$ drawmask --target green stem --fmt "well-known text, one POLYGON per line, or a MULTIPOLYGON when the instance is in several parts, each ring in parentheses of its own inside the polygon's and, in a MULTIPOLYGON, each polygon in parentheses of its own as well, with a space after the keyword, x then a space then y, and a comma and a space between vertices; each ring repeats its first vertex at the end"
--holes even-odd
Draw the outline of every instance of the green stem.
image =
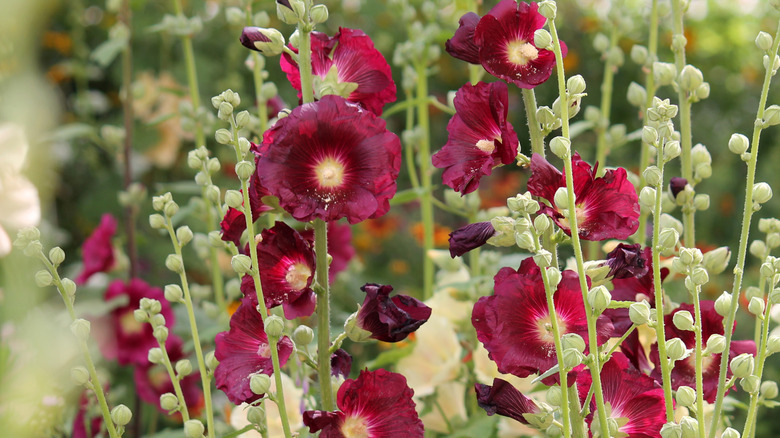
MULTIPOLYGON (((554 291, 551 286, 546 267, 540 267, 543 282, 546 294, 548 309, 559 370, 559 374, 561 393, 561 413, 563 424, 563 432, 565 438, 571 438, 571 419, 569 415, 569 400, 567 374, 567 370, 563 361, 563 349, 561 341, 561 333, 558 324, 558 318, 554 303, 554 291)), ((537 240, 537 251, 541 248, 537 240)))
MULTIPOLYGON (((753 210, 753 187, 755 180, 755 175, 764 110, 766 106, 768 93, 772 76, 771 63, 766 70, 755 123, 753 133, 750 154, 750 158, 748 162, 745 192, 746 191, 739 248, 737 255, 738 259, 734 271, 734 279, 732 291, 732 300, 728 315, 726 319, 725 327, 733 327, 738 307, 739 295, 741 289, 747 251, 749 232, 753 210)), ((709 433, 709 438, 714 438, 716 426, 721 413, 726 385, 726 372, 728 368, 728 354, 723 354, 721 360, 717 395, 713 413, 713 423, 709 433)), ((768 55, 770 60, 777 56, 780 39, 780 23, 778 23, 778 29, 774 38, 774 43, 768 55)), ((730 351, 733 329, 725 330, 726 347, 724 351, 730 351)))
POLYGON ((700 371, 696 372, 696 393, 697 397, 696 410, 696 417, 698 421, 698 434, 699 438, 705 438, 706 430, 706 423, 704 415, 703 380, 703 352, 702 350, 703 342, 702 338, 703 334, 701 309, 700 300, 701 286, 697 284, 691 292, 694 308, 694 312, 695 324, 694 328, 695 338, 695 369, 700 371))
MULTIPOLYGON (((767 355, 767 346, 770 320, 770 312, 772 306, 768 304, 765 308, 762 320, 762 330, 760 342, 758 345, 758 356, 754 375, 761 379, 767 355)), ((748 438, 752 436, 755 432, 756 417, 758 409, 759 390, 751 394, 750 405, 748 410, 747 419, 741 436, 748 438)))
POLYGON ((625 340, 637 327, 634 323, 610 349, 607 353, 605 357, 604 361, 605 362, 601 364, 603 369, 603 364, 610 360, 612 355, 620 346, 625 340))
POLYGON ((544 137, 539 123, 536 117, 537 105, 534 90, 532 89, 521 89, 529 130, 532 152, 541 155, 544 159, 545 155, 544 137))
MULTIPOLYGON (((607 56, 604 67, 604 74, 601 88, 600 119, 597 130, 596 162, 600 163, 596 176, 603 176, 605 173, 606 160, 608 152, 606 136, 610 121, 614 78, 617 66, 612 64, 607 56)), ((616 23, 613 23, 610 38, 609 51, 617 45, 618 33, 618 27, 616 23)))
MULTIPOLYGON (((301 22, 298 26, 300 45, 298 56, 298 61, 301 78, 302 103, 309 103, 314 101, 313 81, 311 59, 311 38, 312 26, 306 23, 301 22)), ((307 1, 306 15, 308 15, 310 1, 307 1)))
MULTIPOLYGON (((415 145, 413 141, 405 143, 405 154, 407 170, 412 187, 416 189, 420 187, 420 184, 415 163, 415 145)), ((414 126, 414 105, 408 105, 406 108, 406 112, 405 129, 411 132, 414 126)), ((407 102, 413 102, 412 92, 410 90, 406 90, 407 98, 407 102)), ((384 115, 388 115, 386 111, 384 115)))
MULTIPOLYGON (((267 103, 262 94, 263 78, 260 66, 261 55, 257 51, 252 51, 253 67, 253 78, 255 90, 255 99, 257 103, 257 107, 260 126, 260 137, 266 131, 268 120, 268 109, 266 103, 267 103)), ((247 2, 246 10, 247 26, 252 26, 252 2, 247 2)))
POLYGON ((434 217, 432 195, 430 139, 430 131, 429 110, 427 101, 428 93, 428 77, 426 65, 427 61, 425 57, 415 63, 415 67, 417 75, 416 90, 416 97, 418 101, 417 111, 419 126, 421 130, 419 166, 423 192, 421 199, 421 217, 423 225, 423 300, 430 298, 433 294, 434 272, 433 260, 427 255, 434 247, 434 217))
MULTIPOLYGON (((205 145, 206 143, 202 123, 199 116, 200 104, 200 95, 195 62, 194 51, 192 43, 192 35, 182 35, 181 40, 183 45, 189 90, 195 118, 195 132, 196 146, 205 145)), ((183 10, 181 0, 174 0, 174 5, 175 13, 179 16, 183 16, 183 10)))
POLYGON ((181 387, 180 382, 176 375, 174 368, 171 362, 164 342, 160 342, 158 338, 157 342, 163 355, 163 364, 173 385, 175 394, 179 402, 178 409, 182 416, 182 421, 185 422, 190 419, 188 408, 181 387))
MULTIPOLYGON (((578 232, 578 228, 573 180, 572 159, 572 154, 568 152, 567 157, 563 160, 566 174, 566 185, 568 197, 568 215, 571 233, 572 245, 574 249, 580 286, 587 319, 589 347, 593 360, 591 367, 592 385, 595 394, 602 438, 610 438, 607 416, 600 375, 600 356, 598 343, 596 322, 597 316, 587 304, 588 285, 584 267, 584 262, 582 248, 578 232)), ((548 20, 555 55, 559 94, 561 102, 562 136, 569 139, 569 120, 566 87, 566 81, 560 44, 554 20, 548 20)))
POLYGON ((571 418, 572 434, 573 438, 586 438, 588 435, 585 429, 585 423, 581 413, 581 408, 576 381, 567 389, 568 394, 569 408, 569 417, 571 418))
POLYGON ((330 300, 327 243, 327 223, 320 219, 315 219, 314 223, 316 266, 316 277, 318 288, 317 310, 318 316, 318 374, 321 392, 323 410, 330 411, 334 410, 331 380, 330 347, 330 300))

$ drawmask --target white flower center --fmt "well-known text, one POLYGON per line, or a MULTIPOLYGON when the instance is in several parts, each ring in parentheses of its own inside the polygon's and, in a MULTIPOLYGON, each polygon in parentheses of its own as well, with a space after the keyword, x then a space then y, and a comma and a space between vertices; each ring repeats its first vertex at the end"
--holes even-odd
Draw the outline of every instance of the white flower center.
POLYGON ((344 180, 344 165, 334 158, 328 157, 323 160, 314 168, 318 182, 321 188, 331 188, 336 187, 342 184, 344 180))
POLYGON ((285 277, 286 282, 290 285, 290 287, 297 291, 304 289, 307 285, 308 281, 312 274, 311 269, 306 265, 302 263, 295 263, 289 267, 285 277))
POLYGON ((492 154, 496 147, 495 142, 496 141, 491 140, 483 139, 481 140, 480 140, 476 143, 476 147, 480 150, 488 154, 492 154))
POLYGON ((538 58, 538 50, 532 43, 521 40, 511 42, 507 46, 507 56, 509 61, 517 65, 522 66, 538 58))
POLYGON ((342 434, 347 438, 369 438, 368 428, 363 419, 356 417, 347 417, 344 422, 341 428, 342 434))

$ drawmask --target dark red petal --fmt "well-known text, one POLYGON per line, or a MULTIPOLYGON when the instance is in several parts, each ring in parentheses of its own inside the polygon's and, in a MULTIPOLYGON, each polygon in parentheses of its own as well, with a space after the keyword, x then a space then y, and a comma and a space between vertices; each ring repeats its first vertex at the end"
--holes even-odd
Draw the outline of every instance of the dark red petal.
POLYGON ((341 376, 345 379, 349 377, 351 370, 353 360, 351 355, 345 350, 340 348, 335 351, 331 356, 331 374, 334 376, 341 376))
POLYGON ((474 64, 479 64, 479 48, 474 41, 474 32, 480 19, 479 15, 473 12, 468 12, 459 19, 459 27, 452 38, 445 43, 445 49, 452 57, 474 64))
POLYGON ((348 100, 354 102, 359 103, 379 117, 382 113, 382 108, 385 104, 396 101, 396 88, 390 67, 382 54, 375 48, 372 40, 361 30, 345 28, 340 28, 338 34, 334 37, 338 42, 333 53, 333 63, 337 66, 339 83, 349 82, 356 83, 359 87, 349 95, 348 100))
POLYGON ((480 222, 464 226, 450 233, 449 242, 449 250, 452 258, 457 256, 461 256, 466 253, 485 244, 489 238, 496 234, 491 222, 487 222, 480 222))
POLYGON ((669 187, 672 194, 675 199, 680 191, 684 190, 687 183, 687 179, 680 177, 672 177, 670 180, 669 187))
POLYGON ((640 277, 646 275, 650 264, 650 260, 645 258, 645 253, 650 251, 643 251, 640 244, 628 244, 620 243, 618 246, 607 254, 607 263, 610 267, 610 271, 608 275, 617 279, 633 277, 640 277))
POLYGON ((303 424, 309 427, 309 432, 312 433, 322 430, 321 434, 319 436, 323 438, 347 438, 338 430, 343 423, 345 417, 342 412, 331 412, 316 410, 311 410, 303 412, 303 424))
POLYGON ((431 309, 417 299, 403 295, 398 295, 390 299, 389 294, 394 289, 390 285, 367 284, 360 288, 367 294, 364 302, 357 315, 357 322, 359 327, 372 333, 372 338, 387 342, 397 342, 404 339, 427 321, 431 313, 431 309))
POLYGON ((526 397, 510 383, 498 378, 494 378, 492 386, 477 383, 475 386, 479 406, 489 415, 499 414, 516 420, 524 424, 528 424, 522 414, 529 413, 538 413, 539 409, 533 401, 526 397))

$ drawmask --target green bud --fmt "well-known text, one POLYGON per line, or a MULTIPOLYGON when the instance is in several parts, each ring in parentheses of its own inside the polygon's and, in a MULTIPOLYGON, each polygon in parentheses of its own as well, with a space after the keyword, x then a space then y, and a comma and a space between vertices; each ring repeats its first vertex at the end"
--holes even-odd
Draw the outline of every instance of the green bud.
POLYGON ((705 82, 701 84, 695 89, 694 94, 695 98, 699 100, 703 100, 708 98, 711 92, 711 87, 709 83, 705 82))
POLYGON ((767 202, 772 198, 773 194, 771 186, 765 182, 760 182, 753 185, 753 200, 759 204, 763 204, 767 202))
POLYGON ((182 258, 178 255, 174 254, 169 254, 166 259, 165 264, 166 268, 173 272, 180 274, 184 272, 184 267, 182 258))
POLYGON ((666 341, 667 357, 673 361, 675 361, 683 359, 689 355, 689 353, 684 344, 682 340, 678 338, 673 338, 666 341))
POLYGON ((757 392, 760 388, 760 378, 754 375, 750 375, 740 380, 740 386, 748 393, 752 394, 757 392))
POLYGON ((610 42, 608 37, 602 33, 597 33, 595 37, 594 36, 593 46, 596 51, 600 53, 603 53, 607 51, 610 45, 610 42))
POLYGON ((252 263, 251 258, 242 254, 238 254, 233 256, 231 260, 231 265, 235 272, 241 275, 243 275, 251 271, 252 267, 252 263))
POLYGON ((208 352, 207 352, 204 358, 204 360, 208 369, 213 372, 215 370, 219 363, 215 356, 215 352, 216 351, 212 350, 208 352))
POLYGON ((175 284, 170 284, 165 286, 164 291, 164 295, 167 300, 173 303, 182 301, 183 293, 181 287, 175 284))
POLYGON ((632 323, 639 326, 648 323, 651 319, 651 310, 649 304, 643 300, 644 301, 631 304, 629 308, 629 317, 632 323))
POLYGON ((538 4, 538 11, 541 15, 549 20, 555 19, 557 11, 557 5, 554 1, 546 0, 538 4))
POLYGON ((730 427, 728 427, 721 433, 721 438, 740 438, 740 433, 736 430, 730 427))
POLYGON ((313 341, 314 336, 314 332, 310 327, 303 325, 297 327, 294 331, 292 336, 293 340, 297 346, 305 346, 309 344, 313 341))
POLYGON ((188 153, 187 163, 189 168, 196 170, 200 169, 202 166, 202 162, 201 158, 198 157, 198 152, 197 150, 193 150, 188 153))
POLYGON ((694 331, 694 320, 690 312, 684 310, 676 312, 673 316, 673 322, 676 327, 681 330, 686 331, 694 331))
POLYGON ((190 242, 193 238, 193 233, 189 226, 180 226, 176 231, 176 236, 181 246, 184 246, 190 242))
POLYGON ((164 356, 162 351, 159 347, 156 347, 152 348, 148 351, 147 358, 149 362, 155 364, 159 364, 163 362, 164 360, 164 356))
POLYGON ((193 367, 189 359, 183 359, 176 362, 175 368, 177 376, 181 377, 190 375, 193 371, 193 367))
POLYGON ((549 32, 545 29, 537 29, 534 33, 534 45, 538 48, 545 49, 551 46, 552 42, 552 37, 549 32))
POLYGON ((167 411, 172 411, 178 408, 179 403, 178 399, 174 394, 169 392, 170 393, 165 393, 161 395, 159 400, 161 408, 167 411))
POLYGON ((562 398, 562 394, 561 390, 559 386, 552 386, 547 389, 546 395, 546 399, 547 403, 553 406, 561 406, 562 398))
POLYGON ((271 315, 266 318, 264 322, 265 332, 269 338, 274 338, 278 339, 282 336, 284 329, 284 320, 280 317, 276 315, 271 315))
POLYGON ((243 203, 243 195, 240 191, 236 190, 227 190, 225 194, 225 201, 228 207, 231 207, 236 209, 240 209, 243 203))
POLYGON ((563 350, 563 362, 564 366, 568 369, 572 369, 581 364, 584 359, 583 354, 575 349, 571 348, 563 350))
POLYGON ((662 175, 660 169, 656 166, 652 165, 644 169, 643 176, 648 185, 652 187, 657 187, 661 185, 662 179, 662 175))
POLYGON ((701 252, 698 248, 680 248, 680 261, 686 266, 698 265, 703 260, 703 256, 701 252))
POLYGON ((535 236, 528 231, 519 232, 515 233, 515 239, 517 246, 523 249, 532 250, 535 248, 537 240, 535 236))
POLYGON ((754 315, 757 316, 763 315, 765 308, 765 303, 763 299, 759 297, 753 297, 750 301, 748 307, 749 312, 754 315))
POLYGON ((560 270, 553 266, 551 266, 546 268, 548 279, 549 285, 552 290, 556 289, 562 278, 560 270))
POLYGON ((676 395, 676 399, 677 403, 685 407, 689 407, 693 406, 696 401, 696 393, 694 389, 688 386, 680 386, 677 390, 676 395))
POLYGON ((767 353, 770 355, 780 351, 780 336, 777 336, 773 335, 768 337, 767 344, 767 353))
POLYGON ((559 187, 556 191, 554 195, 554 203, 556 207, 560 210, 568 211, 569 207, 569 201, 568 192, 566 187, 559 187))
POLYGON ((185 438, 199 438, 203 437, 204 432, 205 428, 203 424, 200 420, 195 419, 191 419, 184 423, 184 430, 185 438))
POLYGON ((774 288, 769 294, 769 303, 774 304, 780 303, 780 288, 774 288))
MULTIPOLYGON (((282 53, 285 42, 284 36, 277 30, 273 28, 247 27, 243 30, 241 40, 244 45, 249 48, 253 48, 267 57, 276 56, 282 53)), ((220 114, 222 114, 222 108, 220 108, 220 114)))
POLYGON ((265 418, 266 414, 263 408, 259 406, 251 406, 247 408, 247 419, 251 424, 260 425, 265 425, 265 418))
POLYGON ((229 144, 232 140, 232 135, 229 130, 228 130, 224 128, 219 128, 215 133, 215 138, 218 144, 229 144))
POLYGON ((348 338, 354 342, 365 342, 371 339, 372 333, 364 329, 357 325, 357 312, 349 316, 345 322, 344 327, 348 338))
POLYGON ((88 371, 84 366, 78 366, 71 369, 70 376, 73 382, 77 385, 82 386, 87 384, 90 380, 90 375, 88 371))
POLYGON ((772 232, 774 233, 769 233, 767 236, 766 243, 768 247, 772 249, 777 248, 780 244, 780 233, 772 232))
POLYGON ((672 228, 666 228, 661 231, 659 238, 659 246, 666 250, 671 250, 675 248, 679 240, 679 235, 678 231, 672 228))
MULTIPOLYGON (((207 171, 211 174, 217 173, 221 168, 221 165, 218 158, 215 157, 210 159, 207 162, 207 171)), ((202 184, 200 185, 204 185, 206 184, 202 184)))
POLYGON ((34 277, 35 278, 35 282, 38 287, 44 287, 52 285, 53 281, 53 277, 46 269, 37 271, 34 277))
POLYGON ((151 227, 155 229, 161 229, 165 228, 166 224, 165 218, 161 215, 156 213, 155 214, 151 214, 149 217, 149 222, 151 227))
POLYGON ((695 267, 691 273, 690 277, 694 284, 700 286, 707 283, 709 280, 709 278, 707 270, 701 267, 695 267))
POLYGON ((218 118, 222 120, 229 120, 233 112, 233 107, 230 103, 226 102, 221 102, 218 109, 218 118))
POLYGON ((270 388, 271 384, 271 380, 269 376, 265 374, 252 374, 250 377, 250 388, 254 394, 261 395, 267 393, 270 388))
POLYGON ((663 157, 666 162, 670 161, 675 158, 676 158, 681 154, 681 149, 679 141, 673 140, 674 141, 669 141, 664 144, 663 151, 663 157))
POLYGON ((765 109, 764 118, 764 127, 774 126, 780 124, 780 106, 776 105, 772 105, 765 109))
MULTIPOLYGON (((153 330, 153 335, 159 342, 164 344, 166 341, 168 337, 169 333, 169 331, 167 327, 163 325, 157 325, 153 330)), ((161 315, 156 315, 159 316, 163 316, 161 315)))
MULTIPOLYGON (((710 204, 710 199, 709 195, 705 194, 696 194, 693 200, 693 204, 696 209, 701 211, 709 209, 710 204)), ((701 165, 706 166, 711 170, 710 165, 701 165)))
POLYGON ((768 51, 771 49, 773 42, 773 38, 768 32, 760 31, 755 39, 755 43, 758 48, 763 51, 768 51))
POLYGON ((593 310, 595 314, 599 314, 603 312, 609 305, 611 301, 611 295, 605 286, 601 285, 602 286, 597 286, 589 290, 587 294, 587 299, 589 304, 593 310))
POLYGON ((660 434, 662 438, 682 438, 682 430, 681 426, 675 423, 671 422, 663 425, 661 429, 660 434))
POLYGON ((747 353, 744 353, 737 356, 731 360, 730 364, 730 368, 733 374, 737 378, 744 378, 752 375, 754 367, 754 360, 753 356, 747 353))
POLYGON ((571 143, 569 139, 561 136, 557 136, 550 141, 550 150, 558 157, 562 159, 568 158, 570 151, 571 143))
POLYGON ((548 251, 544 249, 540 249, 533 257, 533 258, 536 263, 540 268, 544 268, 549 267, 552 263, 552 254, 548 251))
POLYGON ((748 150, 749 146, 749 141, 747 137, 741 134, 733 133, 728 143, 728 147, 731 152, 735 154, 740 155, 744 153, 748 150))
POLYGON ((772 381, 763 381, 760 386, 760 394, 766 399, 775 399, 778 395, 778 386, 776 382, 772 381))
POLYGON ((135 309, 133 313, 134 317, 135 320, 140 323, 145 323, 149 321, 149 316, 147 311, 143 309, 135 309))
POLYGON ((236 114, 236 124, 239 129, 247 127, 250 123, 251 121, 251 117, 248 111, 244 110, 236 114))
POLYGON ((682 418, 680 422, 680 426, 682 431, 682 438, 695 438, 699 436, 698 433, 699 428, 698 421, 691 417, 687 416, 682 418))
POLYGON ((724 317, 729 314, 732 301, 732 295, 729 293, 724 291, 716 300, 714 306, 715 309, 718 314, 724 317))
POLYGON ((65 254, 63 250, 59 247, 53 247, 49 252, 49 258, 51 262, 55 267, 60 265, 65 259, 65 254))
POLYGON ((701 71, 697 68, 691 65, 685 65, 680 73, 679 84, 684 91, 693 92, 697 87, 703 83, 703 76, 701 71))
POLYGON ((247 180, 251 177, 255 170, 255 166, 253 162, 244 160, 236 164, 235 169, 236 173, 241 180, 247 180))
POLYGON ((71 331, 76 337, 80 341, 85 342, 89 339, 91 328, 90 322, 84 319, 80 318, 73 321, 70 326, 71 331))
POLYGON ((586 89, 586 83, 584 79, 581 75, 574 75, 567 80, 567 89, 569 93, 573 95, 578 94, 582 94, 586 89))
POLYGON ((763 241, 759 240, 754 240, 756 241, 751 242, 749 249, 750 253, 754 256, 762 260, 767 256, 768 250, 766 245, 763 241))
POLYGON ((725 336, 718 334, 712 334, 706 342, 705 346, 704 354, 719 354, 725 352, 725 336))
POLYGON ((544 106, 540 106, 537 110, 536 114, 538 122, 544 125, 554 125, 558 119, 549 107, 544 106))
POLYGON ((674 80, 677 74, 676 68, 674 64, 661 62, 654 62, 652 68, 655 80, 658 86, 670 85, 674 80))
POLYGON ((564 350, 569 349, 573 349, 579 352, 584 352, 586 346, 585 342, 581 336, 575 333, 566 333, 561 338, 561 345, 564 350))
POLYGON ((313 6, 310 11, 311 21, 312 19, 313 24, 320 24, 326 22, 329 16, 328 8, 323 4, 319 4, 313 6))
POLYGON ((177 203, 171 200, 166 203, 164 207, 163 212, 167 217, 172 217, 179 211, 179 207, 177 203))
POLYGON ((649 54, 648 49, 640 44, 634 44, 631 49, 630 56, 633 62, 637 64, 642 65, 646 64, 649 54))
POLYGON ((116 425, 121 426, 125 426, 131 421, 132 417, 132 412, 126 405, 121 404, 116 406, 111 410, 110 415, 112 420, 116 425))
POLYGON ((649 187, 643 187, 641 191, 640 190, 639 201, 641 207, 649 211, 652 211, 655 205, 656 189, 649 187))
POLYGON ((534 220, 534 227, 538 233, 542 233, 551 227, 552 223, 548 216, 544 215, 538 215, 534 220))
POLYGON ((164 315, 160 314, 155 314, 149 317, 149 323, 154 327, 164 327, 166 324, 164 315))
POLYGON ((221 93, 222 101, 228 103, 234 107, 239 106, 241 101, 239 93, 235 92, 231 89, 228 89, 221 93))
POLYGON ((41 253, 43 248, 40 241, 35 240, 30 242, 23 251, 24 254, 29 257, 34 257, 41 253))

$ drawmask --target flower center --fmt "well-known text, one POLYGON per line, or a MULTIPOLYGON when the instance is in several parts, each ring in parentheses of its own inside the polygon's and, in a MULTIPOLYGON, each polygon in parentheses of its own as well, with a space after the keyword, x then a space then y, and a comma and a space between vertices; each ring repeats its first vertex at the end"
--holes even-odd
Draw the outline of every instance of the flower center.
POLYGON ((297 291, 304 289, 307 285, 308 281, 312 274, 311 269, 306 265, 302 263, 294 263, 289 267, 285 277, 286 282, 290 285, 291 288, 297 291))
POLYGON ((271 355, 271 351, 269 345, 266 343, 260 343, 257 350, 257 355, 259 356, 268 359, 271 355))
POLYGON ((328 157, 321 161, 315 168, 316 177, 321 188, 331 188, 336 187, 342 184, 344 180, 344 165, 334 158, 328 157))
POLYGON ((356 417, 347 417, 344 422, 341 428, 342 434, 347 438, 369 438, 368 428, 363 419, 356 417))
MULTIPOLYGON (((540 318, 536 321, 537 326, 537 330, 540 341, 545 343, 554 344, 555 340, 551 318, 548 314, 547 316, 540 318)), ((558 318, 558 328, 561 335, 566 333, 565 323, 558 318)))
POLYGON ((507 46, 507 56, 509 61, 517 65, 522 66, 538 58, 538 49, 531 43, 521 40, 511 42, 507 46))
POLYGON ((133 311, 127 311, 122 314, 119 319, 119 322, 123 332, 126 335, 133 335, 141 333, 143 331, 144 325, 136 320, 134 316, 133 311))
POLYGON ((488 154, 492 154, 496 147, 495 142, 496 141, 491 140, 483 139, 481 140, 480 140, 476 143, 476 147, 480 150, 488 154))

